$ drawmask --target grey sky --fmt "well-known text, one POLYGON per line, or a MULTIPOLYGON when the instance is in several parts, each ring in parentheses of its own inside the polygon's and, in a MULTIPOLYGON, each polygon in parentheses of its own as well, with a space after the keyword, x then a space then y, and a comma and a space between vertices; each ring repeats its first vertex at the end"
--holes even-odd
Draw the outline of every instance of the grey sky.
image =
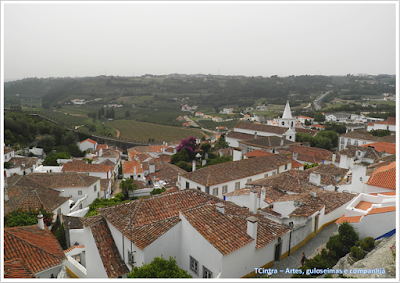
POLYGON ((2 2, 4 10, 4 79, 32 77, 96 76, 102 74, 123 76, 150 74, 189 73, 257 76, 318 75, 339 75, 363 73, 374 74, 396 74, 396 4, 392 3, 328 4, 323 2, 312 4, 254 2, 250 4, 242 2, 215 3, 205 2, 190 3, 132 2, 108 3, 102 2, 81 4, 76 2, 65 4, 53 2, 39 4, 2 2))

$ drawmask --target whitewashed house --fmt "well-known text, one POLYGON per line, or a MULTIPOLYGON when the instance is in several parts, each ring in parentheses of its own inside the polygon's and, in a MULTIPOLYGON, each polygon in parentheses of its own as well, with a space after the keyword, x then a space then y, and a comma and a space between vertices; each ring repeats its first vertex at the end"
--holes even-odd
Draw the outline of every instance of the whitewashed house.
POLYGON ((87 151, 85 150, 95 151, 97 148, 97 142, 89 138, 85 140, 78 143, 78 145, 81 151, 87 151))
POLYGON ((385 130, 396 131, 396 118, 394 117, 389 117, 388 116, 387 121, 381 121, 369 122, 367 126, 367 131, 376 130, 385 130))
POLYGON ((100 177, 102 179, 110 179, 114 177, 114 172, 115 170, 113 166, 110 166, 102 164, 90 164, 85 160, 74 160, 73 162, 69 162, 64 164, 62 167, 62 171, 69 172, 84 173, 90 176, 96 177, 100 177))
POLYGON ((243 187, 246 183, 276 174, 290 170, 292 164, 290 160, 286 155, 275 155, 263 156, 218 164, 209 166, 181 175, 178 179, 178 183, 181 190, 187 188, 195 188, 223 199, 224 194, 237 190, 243 187))
POLYGON ((356 130, 358 131, 354 131, 339 135, 339 150, 341 150, 347 147, 347 145, 354 145, 359 146, 368 144, 372 143, 381 142, 395 143, 396 141, 396 137, 395 135, 391 135, 382 137, 374 136, 363 130, 356 130))
POLYGON ((4 162, 9 162, 10 159, 14 157, 15 157, 15 150, 10 147, 4 146, 4 162))
POLYGON ((7 177, 11 176, 15 174, 20 175, 27 175, 33 172, 39 165, 40 161, 38 158, 34 157, 28 157, 16 156, 14 157, 13 157, 8 161, 11 165, 11 167, 7 169, 4 169, 5 175, 7 177))

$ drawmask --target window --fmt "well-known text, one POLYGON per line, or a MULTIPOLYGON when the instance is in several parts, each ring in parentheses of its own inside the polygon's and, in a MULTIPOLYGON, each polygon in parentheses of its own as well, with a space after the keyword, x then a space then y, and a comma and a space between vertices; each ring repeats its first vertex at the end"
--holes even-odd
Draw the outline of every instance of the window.
POLYGON ((212 272, 210 270, 203 266, 203 278, 212 278, 212 272))
POLYGON ((94 192, 98 191, 97 190, 97 185, 94 185, 94 192))
POLYGON ((194 258, 190 256, 190 269, 197 274, 198 274, 198 261, 194 259, 194 258))
POLYGON ((201 188, 199 187, 196 188, 201 191, 201 188))
POLYGON ((138 178, 141 178, 141 175, 138 175, 138 178))
POLYGON ((189 188, 189 182, 186 182, 186 188, 189 188))
POLYGON ((268 177, 268 173, 266 173, 265 175, 264 173, 264 178, 267 178, 268 177))
POLYGON ((284 121, 282 121, 282 125, 285 125, 284 121))
POLYGON ((358 146, 358 140, 355 140, 354 145, 358 146))
POLYGON ((227 193, 227 185, 226 185, 222 187, 222 193, 224 193, 222 194, 227 193))
POLYGON ((272 175, 275 175, 276 174, 275 170, 273 173, 272 171, 272 175))
POLYGON ((351 139, 348 139, 347 142, 348 145, 352 144, 351 143, 351 139))
POLYGON ((240 188, 240 182, 236 182, 235 185, 235 190, 241 189, 240 188))
POLYGON ((82 209, 82 204, 80 204, 79 207, 79 209, 82 209))
POLYGON ((82 195, 82 190, 78 190, 78 195, 82 195))
POLYGON ((213 195, 216 196, 218 195, 218 188, 213 188, 213 195))
POLYGON ((132 252, 129 250, 128 251, 128 264, 132 266, 133 267, 135 262, 134 259, 134 252, 130 253, 132 252))
POLYGON ((252 181, 251 177, 250 179, 247 179, 247 183, 253 182, 252 181))
POLYGON ((342 141, 339 143, 343 144, 345 143, 345 142, 343 138, 339 141, 342 141))
POLYGON ((286 171, 288 169, 288 165, 286 163, 285 168, 286 171))
POLYGON ((97 198, 100 198, 100 192, 97 193, 97 198))

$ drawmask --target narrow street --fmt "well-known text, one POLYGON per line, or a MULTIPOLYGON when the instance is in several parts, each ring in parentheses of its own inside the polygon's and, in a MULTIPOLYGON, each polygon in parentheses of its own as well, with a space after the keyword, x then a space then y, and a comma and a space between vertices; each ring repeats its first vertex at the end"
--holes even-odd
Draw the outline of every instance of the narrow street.
POLYGON ((303 246, 301 247, 289 256, 282 260, 274 263, 275 264, 269 268, 273 269, 277 269, 279 273, 271 275, 271 278, 291 278, 292 274, 286 274, 285 272, 286 268, 292 269, 293 268, 297 269, 302 265, 300 263, 302 251, 304 251, 307 259, 309 259, 316 255, 323 248, 325 244, 334 233, 337 233, 338 229, 337 224, 332 223, 321 230, 316 236, 303 246), (280 272, 281 269, 284 272, 280 272))

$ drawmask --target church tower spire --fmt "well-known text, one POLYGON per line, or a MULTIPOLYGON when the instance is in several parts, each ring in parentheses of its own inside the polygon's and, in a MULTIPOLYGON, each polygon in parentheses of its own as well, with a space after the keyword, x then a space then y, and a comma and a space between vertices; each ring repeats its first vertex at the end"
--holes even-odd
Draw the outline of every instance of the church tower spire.
POLYGON ((282 116, 282 119, 292 119, 291 109, 290 108, 289 101, 288 99, 282 116))
POLYGON ((294 120, 291 113, 290 104, 289 106, 289 101, 288 99, 283 113, 282 118, 278 119, 279 122, 278 126, 280 127, 291 128, 295 128, 295 118, 294 120))

